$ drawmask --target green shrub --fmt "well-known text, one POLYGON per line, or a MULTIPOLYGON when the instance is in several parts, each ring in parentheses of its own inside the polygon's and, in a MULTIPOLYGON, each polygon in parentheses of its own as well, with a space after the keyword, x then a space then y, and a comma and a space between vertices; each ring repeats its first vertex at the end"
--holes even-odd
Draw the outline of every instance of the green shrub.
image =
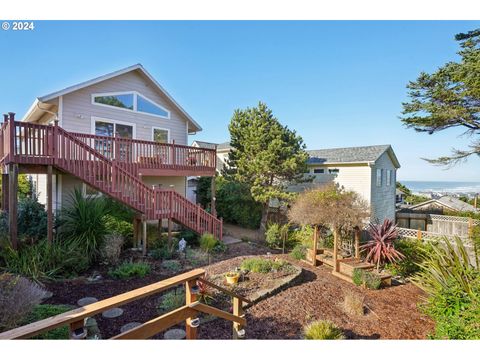
POLYGON ((381 277, 377 274, 370 271, 366 271, 362 269, 354 269, 352 275, 352 280, 355 285, 360 286, 364 285, 369 289, 378 290, 381 286, 381 281, 382 283, 381 277))
POLYGON ((160 301, 157 307, 160 314, 167 313, 180 307, 185 305, 186 299, 185 290, 182 288, 177 288, 170 291, 161 296, 160 301))
POLYGON ((125 242, 131 244, 133 240, 133 223, 123 220, 112 215, 107 214, 104 218, 106 229, 108 234, 117 234, 123 236, 125 242))
POLYGON ((20 239, 31 244, 47 237, 47 213, 44 205, 40 204, 36 196, 21 198, 18 203, 18 235, 20 239))
POLYGON ((45 290, 38 285, 22 277, 6 273, 0 274, 0 332, 9 330, 18 326, 28 313, 30 313, 36 305, 40 304, 46 294, 45 290))
POLYGON ((422 241, 410 239, 404 239, 395 241, 395 248, 406 257, 396 262, 386 264, 385 269, 393 275, 396 275, 404 277, 409 277, 420 271, 420 265, 424 256, 432 246, 430 243, 423 243, 422 241))
POLYGON ((0 258, 4 268, 9 272, 25 276, 36 281, 74 276, 88 269, 89 265, 89 260, 81 248, 74 244, 64 243, 57 241, 50 244, 45 240, 43 240, 34 245, 21 247, 19 250, 13 250, 9 245, 0 251, 0 258))
POLYGON ((100 197, 84 196, 82 190, 76 189, 70 196, 69 203, 61 212, 60 229, 60 236, 63 241, 76 244, 80 248, 82 248, 91 261, 98 255, 108 231, 105 221, 105 215, 107 215, 109 210, 106 205, 105 197, 100 197))
POLYGON ((274 261, 269 259, 259 258, 249 258, 242 261, 241 266, 240 266, 242 270, 247 270, 256 273, 268 273, 272 271, 277 271, 282 269, 287 263, 282 260, 276 260, 274 261))
POLYGON ((210 258, 213 251, 218 242, 212 234, 206 233, 200 237, 200 248, 208 254, 208 261, 210 264, 210 258))
POLYGON ((304 335, 305 339, 310 340, 340 340, 345 338, 342 331, 338 328, 337 328, 335 324, 329 321, 322 320, 316 321, 309 324, 304 328, 304 335))
POLYGON ((182 271, 182 266, 180 262, 176 260, 166 260, 162 262, 162 268, 166 269, 172 272, 179 272, 181 269, 182 271))
POLYGON ((224 242, 220 241, 217 241, 217 242, 213 249, 213 252, 218 253, 223 253, 227 251, 227 246, 224 242))
POLYGON ((365 275, 364 280, 365 284, 368 289, 376 290, 380 288, 381 286, 382 281, 380 276, 379 275, 368 271, 364 273, 365 275))
POLYGON ((291 257, 297 260, 301 260, 306 258, 307 248, 303 245, 301 244, 297 244, 293 249, 290 254, 291 257))
MULTIPOLYGON (((36 306, 32 311, 24 320, 22 325, 28 324, 45 319, 50 317, 64 313, 73 309, 73 307, 68 305, 60 305, 42 304, 36 306)), ((63 326, 38 335, 31 339, 69 339, 69 330, 68 326, 63 326)))
POLYGON ((271 223, 267 228, 266 232, 265 233, 265 240, 268 246, 272 248, 278 248, 282 246, 281 229, 281 225, 277 223, 271 223))
POLYGON ((122 279, 130 278, 135 277, 144 277, 150 273, 151 267, 148 263, 140 262, 125 262, 120 265, 114 269, 109 271, 109 275, 115 278, 122 279))
POLYGON ((364 275, 365 271, 361 269, 355 268, 353 271, 352 276, 352 280, 355 285, 360 286, 364 284, 364 275))
POLYGON ((180 239, 184 238, 187 243, 187 244, 191 246, 195 246, 199 245, 199 235, 191 230, 187 229, 185 229, 181 231, 178 237, 180 239))
POLYGON ((436 324, 435 331, 430 337, 438 339, 480 339, 480 271, 473 266, 461 238, 456 238, 454 245, 445 237, 439 245, 433 246, 431 250, 424 255, 423 261, 420 265, 421 271, 413 277, 412 281, 427 293, 428 297, 426 303, 422 305, 423 310, 434 319, 436 324))
POLYGON ((170 245, 167 240, 157 242, 155 247, 152 251, 151 253, 153 258, 157 260, 168 260, 176 258, 178 255, 178 240, 174 237, 170 245))
POLYGON ((295 243, 299 243, 303 245, 305 247, 311 249, 313 246, 313 227, 311 226, 304 226, 302 227, 297 229, 293 231, 291 236, 292 240, 291 241, 295 243))

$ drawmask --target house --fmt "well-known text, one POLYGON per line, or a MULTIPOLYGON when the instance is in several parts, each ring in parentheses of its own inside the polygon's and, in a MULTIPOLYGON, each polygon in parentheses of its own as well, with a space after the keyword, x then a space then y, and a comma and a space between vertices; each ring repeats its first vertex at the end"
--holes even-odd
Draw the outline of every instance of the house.
POLYGON ((475 207, 461 200, 456 197, 446 195, 435 199, 428 200, 424 202, 410 206, 406 209, 401 210, 403 211, 408 210, 408 212, 428 213, 435 214, 442 214, 446 211, 447 212, 480 212, 475 207))
POLYGON ((396 200, 396 204, 403 204, 405 202, 406 194, 401 190, 397 188, 396 189, 396 194, 395 192, 396 200))
POLYGON ((228 166, 227 162, 228 160, 228 155, 230 151, 231 147, 229 142, 217 143, 213 143, 196 140, 193 141, 191 146, 194 147, 207 148, 212 149, 216 149, 217 159, 217 170, 220 174, 223 168, 228 166))
POLYGON ((333 181, 347 190, 356 191, 370 205, 371 221, 382 221, 387 218, 395 221, 396 185, 396 172, 400 165, 391 145, 374 145, 368 146, 314 150, 307 151, 309 155, 308 164, 308 175, 314 177, 312 182, 290 186, 290 191, 300 191, 333 181))
POLYGON ((169 226, 174 221, 201 233, 208 231, 221 237, 221 223, 186 199, 187 176, 215 176, 216 150, 188 146, 188 136, 192 133, 197 133, 203 129, 147 71, 141 64, 137 64, 36 98, 21 122, 15 121, 14 114, 5 115, 5 121, 0 130, 0 142, 9 146, 2 147, 0 156, 2 168, 9 169, 3 174, 15 176, 19 172, 31 174, 41 202, 47 204, 50 213, 66 205, 70 193, 76 188, 81 188, 85 195, 97 195, 105 193, 133 208, 141 215, 143 220, 168 220, 169 226))

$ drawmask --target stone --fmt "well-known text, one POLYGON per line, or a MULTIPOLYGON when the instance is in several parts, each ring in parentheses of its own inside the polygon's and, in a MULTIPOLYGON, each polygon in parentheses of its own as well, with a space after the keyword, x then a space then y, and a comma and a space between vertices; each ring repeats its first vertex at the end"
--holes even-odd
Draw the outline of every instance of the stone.
POLYGON ((98 301, 98 299, 94 297, 86 297, 79 299, 77 302, 78 306, 82 307, 96 302, 98 301))
POLYGON ((103 312, 102 315, 105 318, 114 318, 118 317, 122 315, 124 311, 120 308, 113 308, 103 312))
POLYGON ((84 326, 87 332, 87 339, 97 340, 102 338, 101 337, 100 330, 99 330, 97 322, 94 318, 88 317, 87 317, 84 322, 84 326))
POLYGON ((53 295, 53 293, 49 291, 45 291, 43 295, 41 300, 43 301, 48 299, 52 297, 53 295))
POLYGON ((120 332, 123 333, 128 331, 132 329, 141 325, 142 325, 142 323, 136 322, 131 322, 126 324, 121 327, 120 332))
POLYGON ((164 337, 164 339, 169 340, 178 340, 185 339, 186 335, 186 333, 183 329, 179 329, 176 328, 172 329, 171 329, 165 332, 164 337))

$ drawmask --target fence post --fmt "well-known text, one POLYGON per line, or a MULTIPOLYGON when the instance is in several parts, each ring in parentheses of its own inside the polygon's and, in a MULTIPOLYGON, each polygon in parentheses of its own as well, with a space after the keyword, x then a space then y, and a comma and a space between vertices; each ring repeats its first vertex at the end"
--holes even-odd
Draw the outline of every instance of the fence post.
POLYGON ((417 239, 421 241, 422 239, 422 233, 421 229, 418 229, 417 232, 417 239))
POLYGON ((318 234, 318 227, 316 224, 314 227, 313 239, 312 254, 312 265, 315 266, 316 266, 317 260, 317 252, 318 234))
POLYGON ((473 219, 469 217, 468 220, 468 237, 471 238, 472 238, 473 232, 473 219))
POLYGON ((200 231, 200 219, 201 209, 199 205, 197 203, 197 217, 196 221, 197 231, 200 231))
MULTIPOLYGON (((186 303, 187 306, 195 302, 197 297, 196 295, 192 290, 193 287, 196 286, 196 280, 190 280, 185 283, 186 303)), ((187 318, 186 321, 186 338, 189 340, 193 340, 197 338, 197 326, 192 326, 192 318, 187 318)))
MULTIPOLYGON (((235 297, 232 298, 233 308, 233 315, 241 317, 243 316, 243 313, 242 300, 239 299, 235 297)), ((244 330, 240 324, 236 322, 233 322, 233 339, 243 339, 245 335, 245 331, 244 330)))
POLYGON ((359 227, 355 227, 355 258, 358 259, 360 258, 360 229, 359 227))

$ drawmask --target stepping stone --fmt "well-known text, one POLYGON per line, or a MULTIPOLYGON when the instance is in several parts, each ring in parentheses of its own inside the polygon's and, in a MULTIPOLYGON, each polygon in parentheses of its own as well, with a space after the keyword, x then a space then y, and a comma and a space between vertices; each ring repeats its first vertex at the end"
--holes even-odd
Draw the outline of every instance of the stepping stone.
POLYGON ((93 303, 98 302, 98 299, 94 297, 86 297, 79 299, 77 302, 78 306, 82 307, 93 303))
POLYGON ((120 332, 123 333, 128 331, 141 325, 142 325, 142 323, 136 322, 131 322, 126 324, 121 327, 120 332))
POLYGON ((167 331, 166 331, 164 335, 164 339, 169 340, 178 340, 185 339, 186 335, 186 332, 182 329, 171 329, 167 331))
POLYGON ((111 318, 115 318, 120 316, 123 314, 124 310, 120 308, 113 308, 108 310, 107 310, 102 313, 102 317, 110 319, 111 318))

